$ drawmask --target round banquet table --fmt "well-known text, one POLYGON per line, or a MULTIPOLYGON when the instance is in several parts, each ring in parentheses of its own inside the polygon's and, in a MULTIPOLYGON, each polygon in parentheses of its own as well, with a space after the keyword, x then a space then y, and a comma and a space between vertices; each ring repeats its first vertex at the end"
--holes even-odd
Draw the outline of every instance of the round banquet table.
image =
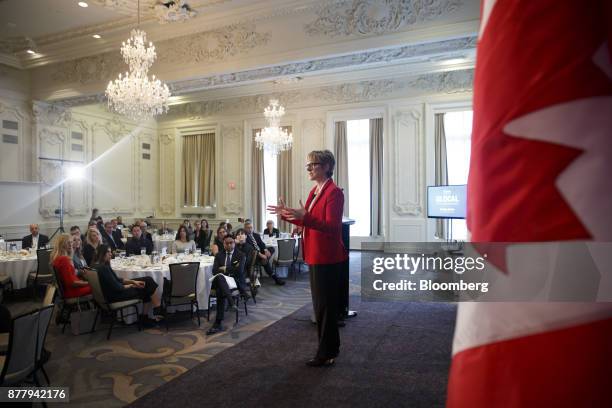
MULTIPOLYGON (((163 284, 164 278, 170 280, 170 276, 169 263, 174 263, 200 261, 200 267, 197 282, 197 295, 198 305, 200 310, 206 310, 208 306, 208 298, 211 286, 210 278, 212 278, 212 269, 214 258, 207 256, 196 257, 192 256, 182 257, 178 259, 174 258, 169 258, 160 263, 150 266, 139 266, 147 263, 141 261, 145 258, 139 256, 122 259, 118 258, 111 261, 111 266, 118 276, 125 279, 131 279, 149 276, 156 282, 161 295, 163 295, 163 284)), ((187 310, 190 306, 186 306, 187 310)))
POLYGON ((13 284, 13 289, 21 289, 26 287, 28 278, 30 272, 35 272, 37 268, 37 259, 36 255, 28 255, 24 256, 9 254, 0 255, 0 273, 8 275, 11 279, 13 284))

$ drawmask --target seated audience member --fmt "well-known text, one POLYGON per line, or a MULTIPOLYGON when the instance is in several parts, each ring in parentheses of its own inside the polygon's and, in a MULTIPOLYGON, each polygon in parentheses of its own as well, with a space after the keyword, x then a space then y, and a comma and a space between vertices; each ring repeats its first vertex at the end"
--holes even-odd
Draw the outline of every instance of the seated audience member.
POLYGON ((114 252, 118 249, 122 249, 124 246, 122 241, 120 240, 117 242, 115 239, 112 229, 112 222, 108 221, 104 223, 104 229, 101 234, 103 241, 106 245, 110 246, 112 251, 114 252))
POLYGON ((226 229, 227 232, 227 222, 223 221, 219 224, 218 228, 222 227, 222 228, 226 229))
MULTIPOLYGON (((155 295, 156 290, 158 286, 151 277, 146 277, 136 278, 132 280, 119 278, 115 273, 111 267, 110 262, 112 258, 111 248, 104 244, 99 246, 96 255, 94 266, 98 273, 99 280, 102 291, 107 302, 116 302, 134 299, 142 299, 144 303, 143 314, 141 318, 144 323, 151 322, 148 318, 148 313, 152 304, 154 308, 160 306, 160 297, 155 295)), ((134 228, 140 228, 134 225, 134 228)))
POLYGON ((148 231, 148 223, 144 220, 140 220, 135 223, 140 226, 142 236, 148 240, 152 242, 153 242, 152 233, 151 235, 148 231))
POLYGON ((228 235, 226 230, 225 227, 223 227, 219 226, 217 230, 217 234, 211 247, 211 255, 216 256, 219 252, 223 252, 224 250, 223 239, 228 235))
POLYGON ((303 227, 301 226, 295 226, 292 231, 291 233, 291 237, 294 238, 302 237, 303 229, 303 227))
POLYGON ((187 229, 188 235, 189 236, 191 236, 193 233, 193 229, 189 220, 187 219, 185 219, 182 225, 187 229))
POLYGON ((67 234, 59 234, 55 242, 54 248, 51 254, 51 263, 57 272, 58 278, 61 282, 64 292, 64 296, 66 299, 84 296, 91 294, 91 287, 87 282, 78 278, 73 263, 72 239, 78 239, 67 234))
POLYGON ((258 252, 258 259, 257 263, 262 266, 268 275, 273 278, 273 279, 277 285, 284 285, 285 283, 283 280, 279 279, 275 273, 274 273, 270 264, 270 260, 272 256, 272 252, 266 247, 261 238, 259 234, 253 232, 253 224, 249 222, 245 222, 244 229, 247 235, 247 240, 258 252))
MULTIPOLYGON (((235 249, 234 239, 229 235, 224 238, 223 244, 224 246, 224 252, 218 252, 215 258, 213 266, 213 275, 223 274, 234 277, 241 296, 246 300, 250 297, 246 292, 245 273, 246 258, 242 252, 235 249)), ((223 330, 222 325, 226 299, 229 303, 231 308, 235 311, 235 304, 230 290, 225 278, 219 276, 212 280, 212 288, 215 289, 217 298, 217 309, 215 321, 213 325, 207 332, 208 335, 216 333, 223 330)))
POLYGON ((246 259, 247 270, 251 264, 253 260, 253 256, 255 256, 255 248, 247 241, 247 237, 246 232, 243 228, 239 228, 236 232, 235 242, 236 244, 236 249, 240 250, 244 254, 246 259))
POLYGON ((86 261, 82 253, 82 243, 80 235, 72 235, 72 246, 73 254, 72 258, 73 264, 76 270, 79 276, 84 267, 88 266, 86 261))
POLYGON ((205 241, 207 236, 207 231, 203 230, 202 228, 202 224, 199 220, 194 223, 195 228, 194 231, 194 237, 193 239, 196 245, 196 247, 204 251, 208 250, 207 246, 205 241))
POLYGON ((100 216, 99 216, 95 219, 96 223, 96 227, 100 232, 101 234, 104 230, 104 222, 102 217, 100 216))
POLYGON ((132 226, 132 237, 128 239, 126 246, 126 255, 141 255, 141 249, 145 248, 146 254, 150 255, 153 250, 153 245, 152 241, 145 238, 142 234, 141 227, 136 224, 132 226))
POLYGON ((70 228, 70 235, 73 236, 77 235, 80 237, 82 236, 81 231, 79 226, 78 226, 75 225, 70 228))
POLYGON ((188 239, 188 233, 187 229, 183 224, 179 228, 172 246, 171 253, 184 253, 186 249, 193 253, 196 249, 196 245, 194 241, 188 239))
POLYGON ((125 245, 123 241, 122 240, 123 236, 121 231, 122 230, 118 228, 118 224, 116 219, 112 219, 111 221, 112 231, 112 235, 118 249, 125 249, 125 245))
POLYGON ((88 265, 92 265, 95 255, 97 249, 102 243, 101 235, 97 229, 94 227, 87 230, 86 236, 86 242, 83 248, 83 256, 88 265))
POLYGON ((28 249, 32 248, 36 249, 41 249, 48 245, 49 241, 47 236, 39 233, 39 228, 38 224, 31 224, 29 227, 31 234, 23 237, 22 242, 22 249, 28 249))
POLYGON ((91 217, 90 218, 90 222, 93 221, 95 222, 99 215, 99 210, 97 208, 93 208, 92 211, 91 217))
POLYGON ((125 228, 125 224, 123 223, 122 218, 121 216, 117 216, 116 220, 117 222, 117 228, 120 230, 124 228, 125 228))
POLYGON ((278 229, 274 227, 274 223, 272 220, 268 220, 266 224, 266 228, 263 232, 263 234, 269 237, 272 237, 279 238, 280 234, 278 229))

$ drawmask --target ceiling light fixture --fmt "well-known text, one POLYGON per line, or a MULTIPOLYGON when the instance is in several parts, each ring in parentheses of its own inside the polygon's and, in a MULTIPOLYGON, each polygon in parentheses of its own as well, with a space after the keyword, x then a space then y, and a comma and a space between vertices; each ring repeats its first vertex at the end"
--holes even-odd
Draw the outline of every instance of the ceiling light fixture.
POLYGON ((284 107, 280 105, 278 99, 270 99, 270 105, 264 109, 264 115, 267 120, 268 125, 255 135, 256 146, 260 149, 269 151, 274 155, 278 155, 280 152, 291 149, 293 140, 292 133, 288 132, 280 126, 280 122, 285 113, 284 107))
POLYGON ((87 8, 88 7, 88 3, 84 2, 85 1, 81 1, 77 3, 79 4, 78 5, 83 8, 87 8))
POLYGON ((95 34, 91 36, 96 39, 100 39, 102 37, 98 34, 95 34))
POLYGON ((27 53, 32 55, 36 53, 35 51, 31 49, 27 49, 26 51, 27 53))
MULTIPOLYGON (((155 48, 150 41, 146 47, 146 33, 137 28, 132 31, 129 39, 121 45, 121 53, 125 62, 130 67, 123 77, 120 73, 118 79, 109 82, 105 93, 108 99, 109 109, 137 121, 145 120, 168 111, 168 102, 170 95, 169 87, 154 76, 149 80, 148 71, 156 58, 155 48)), ((138 27, 140 23, 139 2, 138 0, 138 27)))

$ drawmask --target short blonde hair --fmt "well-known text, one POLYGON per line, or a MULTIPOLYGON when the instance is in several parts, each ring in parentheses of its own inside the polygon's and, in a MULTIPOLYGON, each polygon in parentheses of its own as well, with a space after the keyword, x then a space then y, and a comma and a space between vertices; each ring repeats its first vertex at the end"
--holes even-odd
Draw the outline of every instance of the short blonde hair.
POLYGON ((329 165, 329 169, 326 173, 326 176, 330 178, 332 177, 336 161, 334 156, 332 152, 328 150, 315 150, 308 153, 307 160, 319 163, 323 166, 325 165, 329 165))

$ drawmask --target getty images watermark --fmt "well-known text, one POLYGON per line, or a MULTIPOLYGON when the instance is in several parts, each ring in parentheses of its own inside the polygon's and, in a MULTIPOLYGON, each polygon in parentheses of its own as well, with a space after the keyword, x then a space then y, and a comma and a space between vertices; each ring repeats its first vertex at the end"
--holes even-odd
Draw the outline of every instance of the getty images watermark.
POLYGON ((612 301, 612 286, 610 282, 612 267, 612 243, 564 242, 555 243, 385 243, 383 252, 380 247, 364 244, 361 253, 361 292, 363 300, 457 301, 612 301), (580 277, 576 278, 577 270, 580 277))

